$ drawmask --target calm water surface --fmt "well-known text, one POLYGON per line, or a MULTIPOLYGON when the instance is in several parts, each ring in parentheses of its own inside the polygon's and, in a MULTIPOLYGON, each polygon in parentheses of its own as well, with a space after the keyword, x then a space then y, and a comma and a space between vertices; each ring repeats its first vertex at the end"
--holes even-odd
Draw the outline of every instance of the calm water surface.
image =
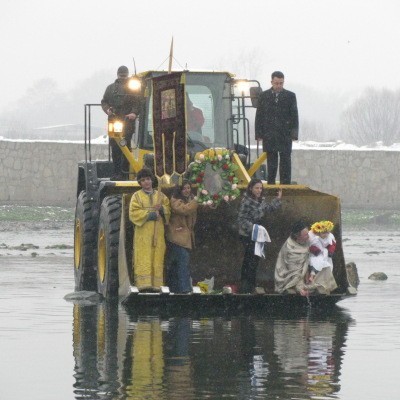
POLYGON ((72 229, 0 232, 0 399, 60 400, 79 399, 328 399, 354 400, 377 399, 394 400, 400 398, 400 270, 400 234, 395 232, 343 232, 346 261, 357 262, 361 283, 357 297, 340 302, 335 311, 324 316, 312 309, 296 315, 246 315, 209 317, 202 315, 183 317, 160 315, 134 315, 123 308, 104 303, 91 305, 74 304, 63 300, 64 295, 73 291, 72 249, 44 248, 56 244, 73 244, 72 229), (368 280, 370 273, 384 271, 389 277, 388 281, 379 282, 368 280), (40 248, 24 250, 10 248, 23 243, 33 243, 40 248))

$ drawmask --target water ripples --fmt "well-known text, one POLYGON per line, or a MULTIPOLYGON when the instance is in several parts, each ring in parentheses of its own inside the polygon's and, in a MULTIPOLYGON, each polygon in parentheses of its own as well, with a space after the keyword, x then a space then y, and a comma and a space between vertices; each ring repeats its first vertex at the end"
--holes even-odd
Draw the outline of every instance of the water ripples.
MULTIPOLYGON (((34 387, 37 382, 45 381, 41 391, 30 390, 30 400, 55 398, 59 400, 82 399, 164 399, 173 398, 198 399, 329 399, 352 400, 356 398, 395 400, 392 394, 399 385, 393 375, 400 356, 400 304, 399 300, 400 276, 397 263, 400 258, 400 236, 381 232, 352 232, 344 242, 346 261, 356 261, 361 282, 357 296, 340 302, 336 312, 320 314, 311 309, 297 315, 248 315, 188 318, 154 315, 134 315, 123 308, 102 303, 89 306, 81 306, 64 301, 63 297, 74 290, 72 250, 35 258, 13 254, 0 256, 0 351, 7 359, 7 367, 2 370, 6 384, 1 389, 1 397, 12 400, 26 397, 26 387, 34 387), (388 281, 370 281, 367 276, 380 270, 389 276, 388 281), (367 388, 361 397, 356 388, 367 388), (20 385, 23 376, 25 389, 20 385), (53 370, 52 379, 46 379, 53 370)), ((43 243, 49 242, 44 235, 38 236, 43 243)))

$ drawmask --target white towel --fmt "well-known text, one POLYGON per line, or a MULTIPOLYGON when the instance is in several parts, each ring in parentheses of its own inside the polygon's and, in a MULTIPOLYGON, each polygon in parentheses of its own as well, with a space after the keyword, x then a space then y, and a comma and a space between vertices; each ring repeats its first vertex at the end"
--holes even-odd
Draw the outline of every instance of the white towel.
POLYGON ((267 231, 264 227, 260 225, 255 224, 253 225, 252 236, 252 240, 256 242, 255 245, 255 250, 254 254, 260 257, 261 257, 265 258, 264 251, 264 246, 265 242, 271 242, 270 236, 269 235, 267 231))

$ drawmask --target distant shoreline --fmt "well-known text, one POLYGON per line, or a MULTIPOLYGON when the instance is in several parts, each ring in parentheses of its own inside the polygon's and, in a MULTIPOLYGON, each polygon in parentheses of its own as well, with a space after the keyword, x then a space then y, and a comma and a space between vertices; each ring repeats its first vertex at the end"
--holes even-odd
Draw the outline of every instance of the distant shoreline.
MULTIPOLYGON (((74 218, 75 212, 74 208, 70 208, 51 206, 39 206, 2 205, 0 208, 0 232, 15 231, 26 229, 33 230, 56 229, 74 229, 74 218)), ((375 231, 390 230, 397 230, 400 225, 400 211, 342 209, 342 229, 346 231, 363 230, 375 231)))

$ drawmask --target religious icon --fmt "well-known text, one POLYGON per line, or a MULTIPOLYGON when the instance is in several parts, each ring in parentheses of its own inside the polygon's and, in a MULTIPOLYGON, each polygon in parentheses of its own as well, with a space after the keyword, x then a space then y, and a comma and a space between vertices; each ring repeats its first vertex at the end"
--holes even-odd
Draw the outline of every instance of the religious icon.
POLYGON ((175 89, 169 89, 161 92, 161 118, 164 119, 176 117, 176 98, 175 89))

